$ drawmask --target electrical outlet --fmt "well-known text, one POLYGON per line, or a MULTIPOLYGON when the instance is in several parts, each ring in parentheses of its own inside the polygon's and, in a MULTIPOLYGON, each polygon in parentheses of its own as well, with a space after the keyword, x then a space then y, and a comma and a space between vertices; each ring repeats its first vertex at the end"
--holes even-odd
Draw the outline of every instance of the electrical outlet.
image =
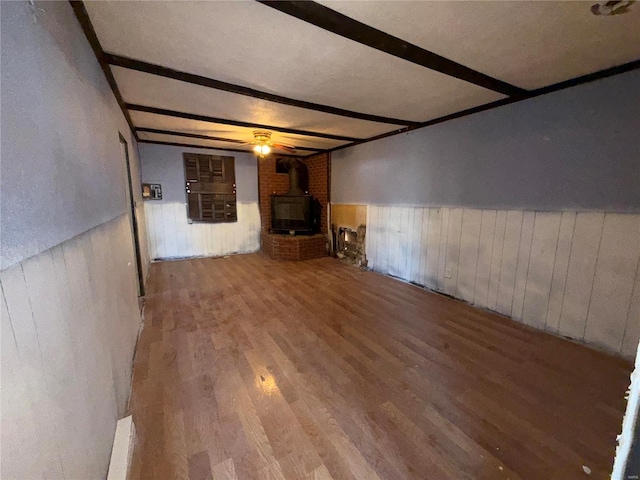
POLYGON ((445 278, 446 278, 450 279, 452 276, 452 272, 450 268, 447 268, 445 271, 445 278))

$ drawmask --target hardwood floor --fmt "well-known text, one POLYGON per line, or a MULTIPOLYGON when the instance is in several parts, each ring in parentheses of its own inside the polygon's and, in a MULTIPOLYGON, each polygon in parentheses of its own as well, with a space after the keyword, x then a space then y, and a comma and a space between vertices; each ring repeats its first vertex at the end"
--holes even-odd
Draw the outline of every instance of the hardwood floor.
POLYGON ((377 274, 362 271, 329 258, 303 262, 275 262, 258 253, 214 259, 153 263, 145 310, 145 321, 135 360, 131 409, 138 434, 130 478, 247 479, 461 479, 560 480, 609 478, 631 367, 627 362, 522 326, 516 322, 377 274))

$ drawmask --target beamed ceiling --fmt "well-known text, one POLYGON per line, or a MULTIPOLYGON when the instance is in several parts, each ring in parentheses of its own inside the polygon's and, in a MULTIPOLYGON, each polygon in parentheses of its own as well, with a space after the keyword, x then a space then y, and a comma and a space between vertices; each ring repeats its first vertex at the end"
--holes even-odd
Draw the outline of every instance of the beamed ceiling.
POLYGON ((462 116, 640 67, 640 5, 635 5, 624 15, 598 16, 591 14, 592 2, 374 1, 323 1, 318 2, 222 1, 200 2, 95 1, 71 3, 136 136, 142 142, 189 145, 251 152, 254 129, 268 129, 274 141, 297 146, 299 156, 330 150, 462 116))

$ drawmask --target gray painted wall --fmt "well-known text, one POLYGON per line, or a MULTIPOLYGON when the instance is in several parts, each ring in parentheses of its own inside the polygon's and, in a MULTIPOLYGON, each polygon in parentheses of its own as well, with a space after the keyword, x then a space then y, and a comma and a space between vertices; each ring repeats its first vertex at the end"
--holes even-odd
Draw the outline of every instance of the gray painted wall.
POLYGON ((335 152, 332 158, 332 203, 351 203, 462 206, 480 208, 544 210, 601 210, 623 212, 640 212, 640 71, 635 71, 403 134, 335 152))
MULTIPOLYGON (((21 2, 0 2, 1 29, 1 206, 0 225, 2 232, 0 286, 2 333, 2 376, 1 380, 2 412, 2 478, 105 478, 117 419, 125 414, 131 381, 132 359, 141 319, 138 304, 134 253, 126 197, 126 171, 120 148, 119 131, 128 140, 134 183, 140 181, 137 147, 93 53, 68 2, 21 2)), ((144 213, 138 205, 139 221, 144 226, 144 213)), ((141 203, 140 189, 135 187, 137 201, 141 203)), ((148 249, 142 236, 143 253, 148 249)))
POLYGON ((139 147, 142 169, 142 180, 146 183, 161 183, 163 193, 163 202, 179 202, 186 203, 185 182, 182 153, 187 152, 235 157, 237 196, 237 202, 258 202, 257 165, 256 156, 250 153, 229 152, 214 150, 183 147, 141 143, 139 147))
POLYGON ((68 2, 44 2, 33 7, 27 2, 1 2, 1 9, 1 64, 1 191, 2 269, 54 246, 126 212, 126 177, 119 144, 118 132, 122 133, 129 143, 134 181, 139 178, 137 147, 107 82, 68 2))

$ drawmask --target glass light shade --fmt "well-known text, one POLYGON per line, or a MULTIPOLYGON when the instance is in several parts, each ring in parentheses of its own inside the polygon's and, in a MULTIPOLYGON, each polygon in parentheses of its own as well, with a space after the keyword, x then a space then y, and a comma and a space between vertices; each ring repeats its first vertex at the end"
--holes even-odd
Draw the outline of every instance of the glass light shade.
POLYGON ((265 155, 269 153, 270 153, 271 150, 269 146, 267 145, 256 145, 253 150, 258 154, 261 155, 265 155))

